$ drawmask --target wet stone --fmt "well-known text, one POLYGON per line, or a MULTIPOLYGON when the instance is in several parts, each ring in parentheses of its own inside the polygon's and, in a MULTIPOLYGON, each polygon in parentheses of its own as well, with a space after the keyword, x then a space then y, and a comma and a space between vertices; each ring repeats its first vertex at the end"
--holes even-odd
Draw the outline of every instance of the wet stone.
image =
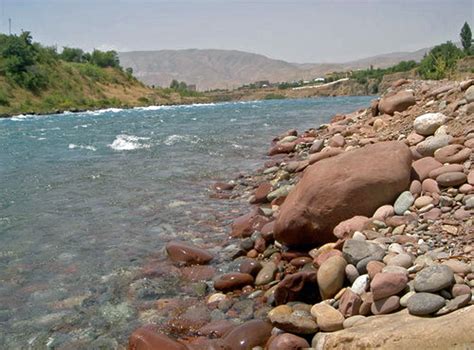
POLYGON ((244 286, 253 284, 254 279, 251 275, 242 273, 230 273, 217 277, 214 283, 214 289, 222 291, 230 291, 244 287, 244 286))
POLYGON ((258 273, 255 280, 255 285, 262 285, 270 283, 274 279, 276 271, 277 271, 277 266, 274 262, 270 261, 271 262, 264 263, 262 268, 258 273))
POLYGON ((213 255, 205 250, 189 244, 182 242, 174 241, 166 244, 166 250, 171 260, 177 262, 188 264, 205 264, 213 259, 213 255))

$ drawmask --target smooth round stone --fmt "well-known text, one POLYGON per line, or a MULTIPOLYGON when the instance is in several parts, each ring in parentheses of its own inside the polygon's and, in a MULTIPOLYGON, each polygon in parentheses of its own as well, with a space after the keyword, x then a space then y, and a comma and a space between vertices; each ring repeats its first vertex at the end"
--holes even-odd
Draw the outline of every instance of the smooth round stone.
POLYGON ((252 285, 255 279, 251 275, 242 273, 230 273, 217 277, 214 283, 214 288, 217 290, 224 291, 224 292, 233 290, 238 289, 247 285, 252 285))
POLYGON ((471 295, 464 294, 456 297, 452 300, 448 300, 445 306, 438 310, 435 314, 436 316, 441 315, 443 315, 452 312, 465 306, 468 305, 471 300, 471 295))
POLYGON ((277 270, 277 266, 274 262, 270 261, 271 262, 264 263, 262 268, 258 273, 255 280, 255 285, 262 285, 270 283, 274 278, 277 270))
POLYGON ((471 265, 458 260, 450 259, 442 263, 442 265, 445 265, 450 267, 453 272, 459 274, 466 275, 471 272, 471 265))
POLYGON ((359 277, 359 274, 355 266, 351 264, 348 264, 345 269, 346 276, 348 280, 352 283, 359 277))
POLYGON ((371 312, 375 315, 387 314, 395 311, 399 309, 400 307, 400 299, 398 296, 392 295, 390 297, 374 301, 371 307, 371 312))
POLYGON ((407 304, 407 308, 410 314, 421 316, 433 314, 444 306, 446 302, 444 298, 440 296, 435 294, 422 292, 423 293, 417 293, 409 298, 407 304))
POLYGON ((406 287, 408 282, 408 278, 406 274, 396 273, 384 272, 377 274, 371 282, 370 286, 374 301, 378 300, 383 299, 396 294, 402 291, 406 287))
POLYGON ((467 180, 467 176, 463 173, 459 172, 449 172, 440 175, 436 178, 436 182, 440 185, 444 187, 457 186, 464 184, 467 180))
POLYGON ((309 264, 313 262, 313 259, 309 257, 296 257, 290 261, 290 264, 296 267, 301 267, 307 264, 309 264))
POLYGON ((388 252, 399 254, 405 253, 405 251, 402 245, 398 243, 391 243, 388 248, 388 252))
POLYGON ((329 332, 335 331, 339 330, 343 328, 344 316, 337 310, 331 306, 323 302, 324 303, 315 304, 311 309, 311 314, 316 320, 317 325, 322 331, 329 332))
POLYGON ((453 144, 444 147, 435 151, 434 155, 435 159, 442 163, 461 163, 470 158, 471 153, 471 149, 461 146, 463 145, 453 144))
POLYGON ((472 185, 468 184, 464 184, 459 187, 459 192, 465 194, 471 193, 473 191, 474 187, 472 185))
POLYGON ((133 332, 129 339, 129 349, 156 349, 179 350, 185 350, 188 348, 184 345, 179 343, 167 336, 163 334, 157 333, 145 327, 141 327, 133 332))
POLYGON ((408 301, 412 296, 416 294, 416 292, 412 291, 410 291, 404 295, 400 298, 400 306, 406 308, 407 306, 408 301))
POLYGON ((440 175, 444 173, 451 172, 463 172, 464 168, 461 164, 446 164, 444 165, 431 171, 430 170, 429 176, 430 178, 435 179, 440 175))
POLYGON ((173 241, 166 244, 166 250, 168 255, 172 261, 188 264, 205 264, 213 259, 213 255, 205 250, 189 244, 183 242, 173 241))
POLYGON ((261 263, 256 260, 252 259, 244 259, 241 263, 239 267, 240 272, 254 276, 262 269, 262 267, 261 263))
POLYGON ((221 293, 215 293, 210 295, 207 302, 208 302, 208 304, 216 302, 219 302, 226 299, 227 298, 225 294, 221 293))
POLYGON ((437 135, 435 136, 429 137, 423 141, 416 145, 416 151, 421 155, 425 157, 428 156, 433 156, 435 151, 440 148, 447 146, 452 139, 452 136, 448 135, 437 135))
POLYGON ((345 329, 350 328, 359 323, 360 323, 364 322, 367 318, 366 316, 360 315, 354 315, 356 316, 352 316, 344 320, 343 324, 343 328, 345 329))
POLYGON ((293 311, 293 310, 290 306, 286 305, 279 305, 271 310, 268 314, 268 318, 273 322, 272 319, 276 317, 278 317, 282 315, 285 315, 290 316, 293 311))
POLYGON ((309 348, 310 346, 308 342, 304 338, 288 333, 285 333, 278 335, 269 342, 267 349, 270 350, 297 350, 303 348, 309 348))
POLYGON ((462 295, 471 294, 471 290, 470 287, 465 284, 454 284, 451 291, 452 296, 455 297, 462 295))
POLYGON ((360 276, 355 280, 350 288, 353 292, 359 295, 360 295, 367 291, 369 287, 369 274, 365 274, 360 276))
POLYGON ((272 326, 268 323, 261 320, 251 320, 235 328, 230 332, 223 338, 223 342, 234 350, 244 350, 251 349, 257 346, 264 346, 267 341, 271 335, 272 326))
POLYGON ((415 132, 420 135, 426 136, 433 135, 437 129, 441 126, 446 122, 447 118, 444 114, 440 113, 429 113, 421 115, 414 120, 413 125, 415 132))
POLYGON ((429 178, 430 179, 425 179, 422 184, 422 191, 425 193, 435 193, 437 194, 441 192, 437 183, 436 180, 429 178))
POLYGON ((343 246, 343 255, 346 261, 351 264, 355 265, 357 267, 358 262, 364 259, 369 258, 373 260, 382 260, 385 254, 385 250, 377 244, 370 242, 350 239, 346 240, 343 246))
POLYGON ((429 196, 422 196, 418 198, 417 198, 414 203, 415 207, 419 209, 424 207, 428 205, 433 203, 433 198, 429 196))
POLYGON ((367 272, 369 276, 370 280, 372 280, 376 274, 382 272, 382 271, 385 266, 386 265, 382 262, 378 261, 370 261, 367 265, 367 272))
POLYGON ((317 332, 318 326, 314 320, 312 319, 311 315, 306 312, 299 311, 297 310, 288 315, 283 313, 273 314, 271 318, 272 325, 286 332, 298 334, 313 334, 317 332))
POLYGON ((390 265, 388 266, 387 266, 382 269, 382 273, 400 273, 406 275, 408 275, 408 271, 406 268, 399 266, 394 265, 390 265))
POLYGON ((394 208, 395 214, 399 215, 403 215, 410 207, 414 202, 415 199, 410 191, 405 191, 401 193, 397 199, 394 204, 394 208))
POLYGON ((332 256, 321 265, 317 273, 317 278, 321 296, 324 299, 332 298, 343 286, 344 281, 345 277, 345 268, 347 264, 346 260, 340 256, 332 256))
POLYGON ((388 260, 387 265, 405 267, 403 268, 408 268, 412 266, 413 260, 412 262, 412 258, 409 254, 403 253, 396 255, 388 260))
POLYGON ((383 205, 377 209, 373 215, 373 218, 382 221, 384 221, 386 218, 394 215, 394 209, 392 205, 383 205))
POLYGON ((360 296, 352 291, 350 288, 346 288, 339 301, 338 311, 345 317, 355 316, 359 314, 361 303, 362 305, 362 300, 360 296))
POLYGON ((425 268, 416 274, 414 281, 414 287, 417 292, 436 292, 443 289, 450 287, 454 282, 454 274, 451 268, 447 266, 443 265, 433 265, 425 268))
POLYGON ((413 180, 410 185, 409 191, 416 197, 420 195, 422 190, 421 182, 418 180, 413 180))
POLYGON ((354 233, 352 237, 353 239, 365 241, 367 239, 365 235, 359 231, 358 231, 354 232, 354 233))

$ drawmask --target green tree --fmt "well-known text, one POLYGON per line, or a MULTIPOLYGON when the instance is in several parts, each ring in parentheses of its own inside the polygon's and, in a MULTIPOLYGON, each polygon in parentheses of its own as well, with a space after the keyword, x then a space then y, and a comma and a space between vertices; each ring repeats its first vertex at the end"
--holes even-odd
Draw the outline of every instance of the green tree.
POLYGON ((99 50, 94 50, 91 55, 90 62, 100 67, 104 68, 109 67, 118 68, 120 67, 119 62, 119 60, 117 52, 112 50, 104 52, 99 50))
POLYGON ((461 41, 464 51, 466 54, 470 54, 470 50, 472 41, 472 33, 469 24, 465 22, 461 30, 460 35, 461 41))
POLYGON ((64 47, 62 52, 59 57, 63 60, 69 62, 75 62, 80 63, 85 61, 84 58, 84 52, 82 49, 78 48, 74 48, 64 47))
POLYGON ((451 42, 449 41, 443 44, 435 46, 422 60, 418 69, 419 74, 425 79, 442 79, 449 75, 454 69, 458 60, 464 56, 464 52, 451 42))
POLYGON ((179 88, 179 84, 178 80, 173 79, 171 83, 170 84, 170 88, 176 90, 179 88))

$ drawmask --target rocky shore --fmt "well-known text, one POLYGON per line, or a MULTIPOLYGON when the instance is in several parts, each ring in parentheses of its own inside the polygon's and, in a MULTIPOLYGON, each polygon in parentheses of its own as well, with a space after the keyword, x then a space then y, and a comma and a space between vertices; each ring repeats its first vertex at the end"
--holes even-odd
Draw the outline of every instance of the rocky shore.
POLYGON ((202 282, 210 291, 202 293, 202 300, 191 304, 171 302, 165 299, 156 301, 157 308, 166 309, 173 315, 165 324, 151 323, 135 330, 129 339, 129 350, 267 349, 272 350, 313 349, 465 349, 474 347, 472 328, 474 321, 474 215, 474 79, 459 82, 402 80, 395 82, 385 95, 366 109, 333 117, 331 123, 299 133, 292 129, 273 139, 265 165, 255 173, 214 185, 212 196, 217 199, 249 201, 249 213, 235 219, 229 230, 230 238, 221 248, 219 257, 200 247, 185 242, 171 241, 166 247, 169 260, 184 270, 191 280, 202 282), (216 267, 208 266, 218 260, 216 267))

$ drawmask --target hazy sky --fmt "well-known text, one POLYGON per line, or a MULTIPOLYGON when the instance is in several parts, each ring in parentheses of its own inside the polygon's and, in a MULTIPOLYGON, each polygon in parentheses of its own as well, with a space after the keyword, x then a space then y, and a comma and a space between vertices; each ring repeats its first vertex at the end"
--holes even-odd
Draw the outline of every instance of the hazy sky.
POLYGON ((69 0, 0 0, 1 8, 0 31, 8 32, 8 18, 12 17, 12 31, 18 33, 22 29, 31 31, 35 40, 50 45, 81 47, 88 50, 95 48, 124 51, 137 50, 200 48, 235 49, 263 54, 272 57, 294 62, 341 62, 382 53, 397 51, 410 51, 444 42, 448 40, 458 41, 461 27, 465 20, 474 28, 474 0, 449 0, 439 1, 411 0, 348 0, 344 1, 292 0, 69 0))

